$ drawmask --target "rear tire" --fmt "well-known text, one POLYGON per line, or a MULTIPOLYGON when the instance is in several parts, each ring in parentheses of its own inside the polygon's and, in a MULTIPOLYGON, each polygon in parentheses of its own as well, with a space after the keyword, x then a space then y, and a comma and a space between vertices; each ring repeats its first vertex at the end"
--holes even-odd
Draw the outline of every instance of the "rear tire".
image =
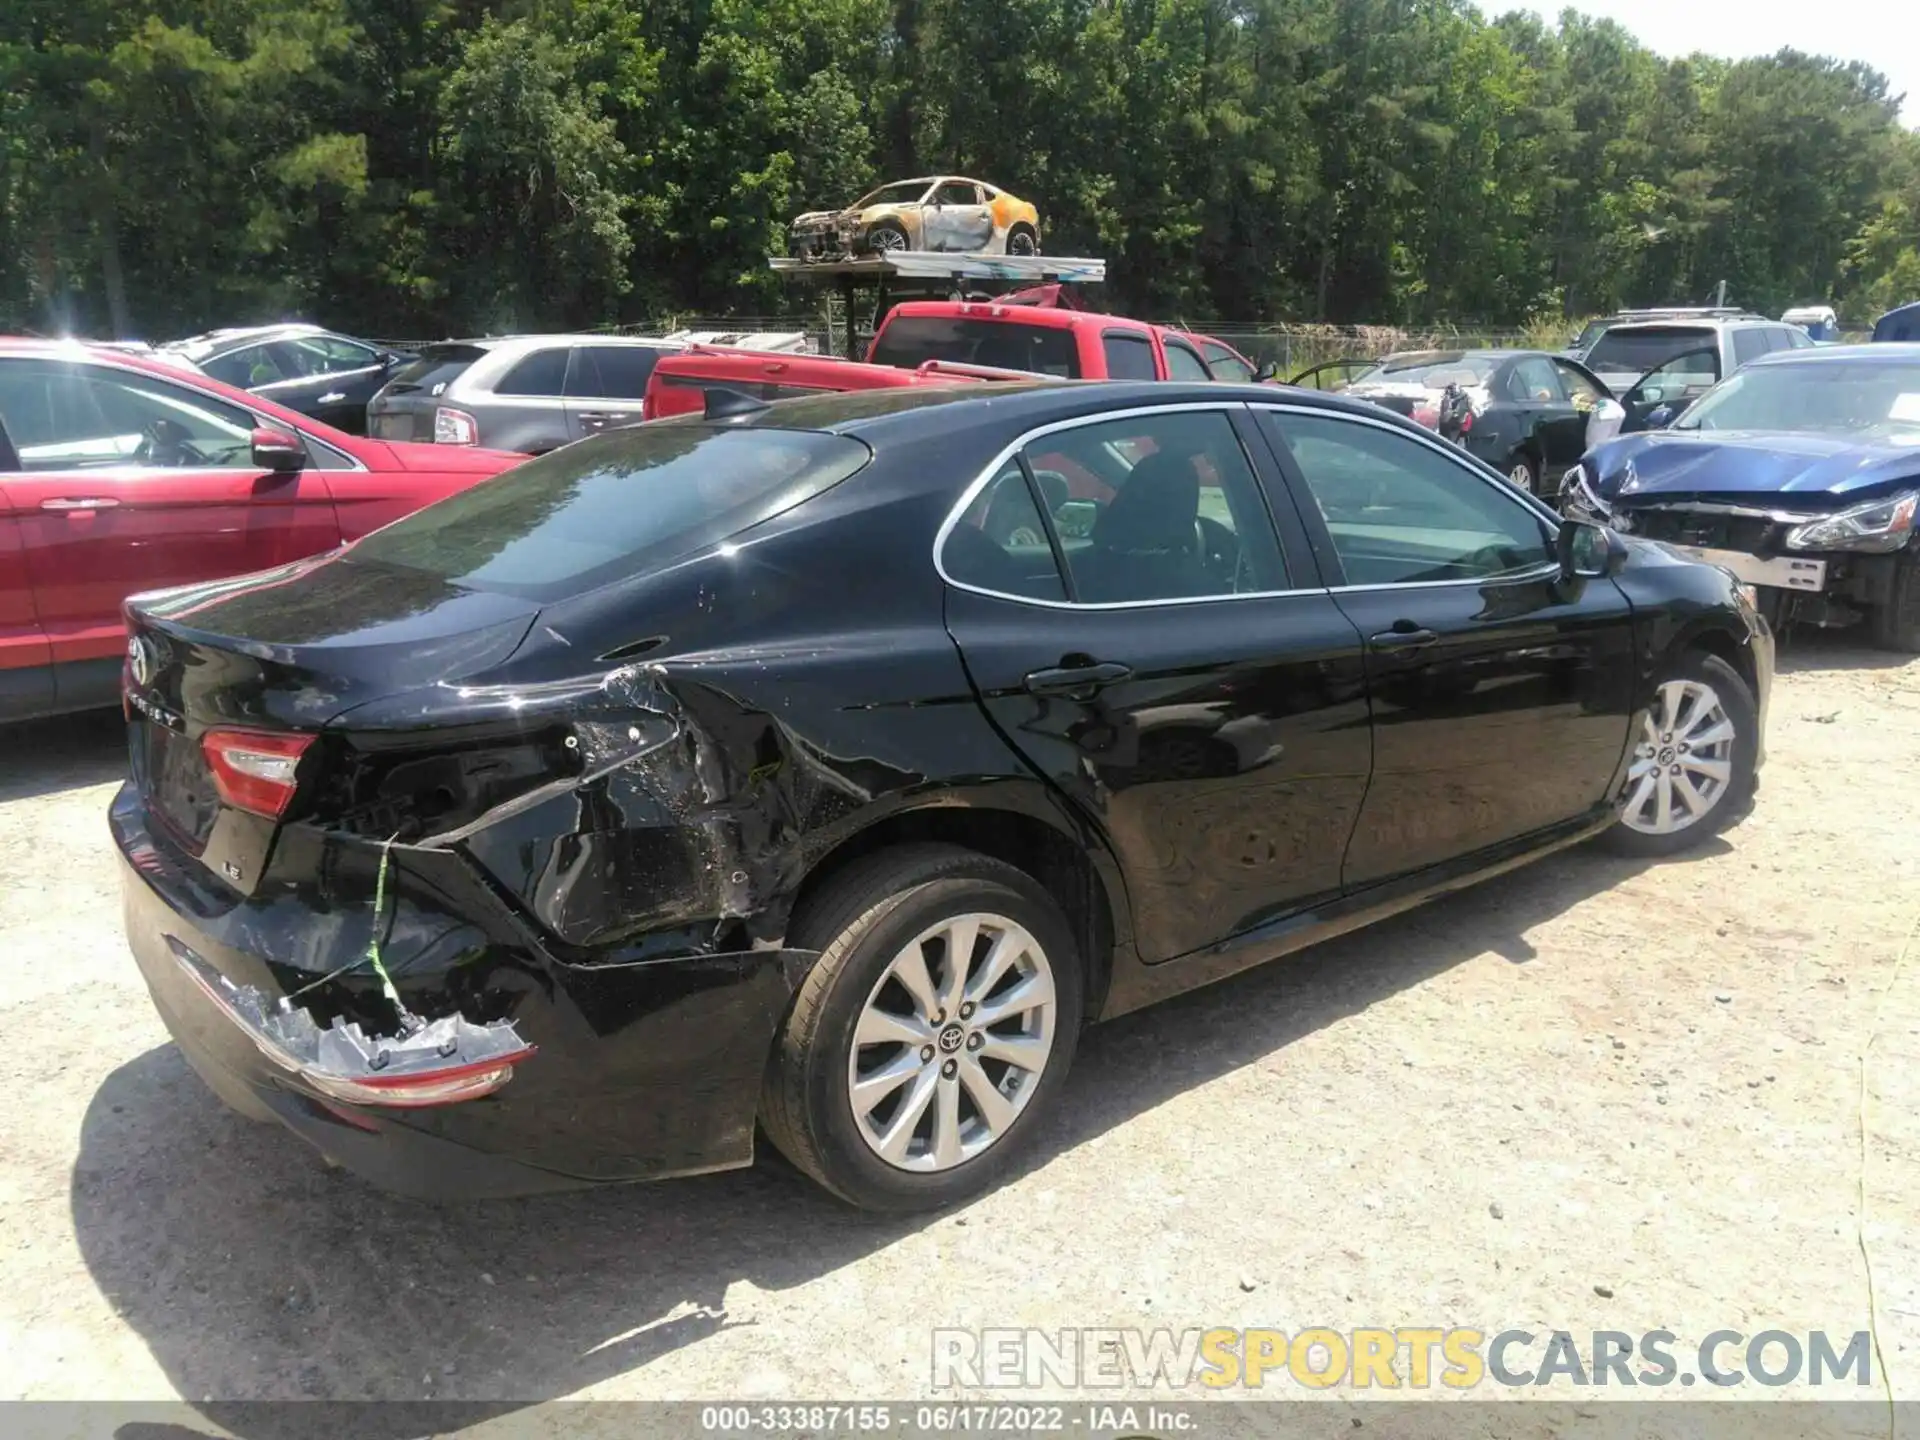
POLYGON ((1690 849, 1717 834, 1745 813, 1755 788, 1759 733, 1756 702, 1746 681, 1723 658, 1694 649, 1679 655, 1657 682, 1653 704, 1640 733, 1633 737, 1634 759, 1628 782, 1628 801, 1623 819, 1600 837, 1600 843, 1617 854, 1655 859, 1690 849), (1730 726, 1730 737, 1718 738, 1730 726))
POLYGON ((1870 611, 1869 622, 1872 641, 1879 648, 1910 654, 1920 653, 1920 555, 1910 553, 1900 556, 1896 566, 1888 604, 1870 611))
POLYGON ((1039 254, 1039 244, 1037 232, 1028 224, 1023 222, 1013 225, 1008 234, 1006 244, 1006 253, 1012 256, 1033 256, 1039 254))
POLYGON ((955 846, 913 845, 889 849, 857 861, 806 902, 788 932, 791 947, 822 952, 799 988, 770 1060, 762 1093, 761 1125, 768 1138, 795 1166, 842 1200, 871 1211, 937 1210, 992 1187, 1026 1146, 1068 1072, 1077 1040, 1083 995, 1082 962, 1062 911, 1033 879, 1010 865, 955 846), (957 982, 947 959, 974 936, 957 982))

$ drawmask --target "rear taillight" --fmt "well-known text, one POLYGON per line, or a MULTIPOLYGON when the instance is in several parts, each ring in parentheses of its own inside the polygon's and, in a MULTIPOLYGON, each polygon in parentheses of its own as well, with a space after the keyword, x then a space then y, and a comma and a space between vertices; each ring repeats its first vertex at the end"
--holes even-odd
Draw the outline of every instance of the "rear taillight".
POLYGON ((457 1103, 489 1094, 505 1085, 512 1078, 513 1066, 536 1052, 530 1046, 516 1052, 485 1061, 414 1071, 406 1074, 345 1077, 322 1076, 308 1071, 304 1077, 317 1088, 334 1097, 357 1104, 395 1108, 420 1108, 457 1103))
POLYGON ((438 407, 434 413, 433 443, 455 445, 477 445, 479 440, 477 422, 471 414, 451 407, 438 407))
POLYGON ((277 819, 285 812, 297 789, 296 772, 300 758, 312 742, 313 736, 231 729, 213 729, 204 734, 200 745, 220 796, 227 805, 264 817, 277 819))

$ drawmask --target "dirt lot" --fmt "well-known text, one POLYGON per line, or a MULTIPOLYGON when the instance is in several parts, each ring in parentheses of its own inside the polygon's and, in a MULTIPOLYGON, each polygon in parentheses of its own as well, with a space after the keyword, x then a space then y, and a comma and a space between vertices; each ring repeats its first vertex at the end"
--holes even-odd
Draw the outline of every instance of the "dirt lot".
MULTIPOLYGON (((1818 638, 1783 653, 1763 788, 1754 816, 1692 861, 1647 867, 1576 851, 1316 951, 1093 1032, 1037 1158, 1022 1178, 964 1211, 931 1220, 868 1222, 768 1169, 653 1187, 439 1210, 387 1198, 324 1168, 294 1137, 226 1114, 171 1049, 124 951, 103 810, 121 765, 116 716, 0 733, 0 1095, 0 1398, 466 1397, 524 1403, 554 1397, 922 1396, 930 1391, 930 1331, 939 1326, 1446 1326, 1606 1329, 1856 1331, 1869 1323, 1858 1223, 1860 1055, 1920 900, 1920 666, 1818 638)), ((1866 1183, 1882 1345, 1898 1393, 1920 1396, 1920 956, 1880 1015, 1866 1183)))

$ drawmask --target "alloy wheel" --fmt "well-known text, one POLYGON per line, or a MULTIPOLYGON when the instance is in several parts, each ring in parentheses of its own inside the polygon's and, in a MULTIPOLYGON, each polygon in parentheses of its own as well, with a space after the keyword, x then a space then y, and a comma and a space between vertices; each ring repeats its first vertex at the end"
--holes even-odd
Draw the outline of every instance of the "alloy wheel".
POLYGON ((1533 488, 1533 478, 1530 466, 1527 462, 1521 461, 1513 465, 1510 474, 1511 483, 1523 491, 1531 492, 1533 488))
POLYGON ((874 1154, 897 1169, 921 1172, 947 1171, 976 1157, 1003 1138, 1033 1096, 1053 1049, 1058 1012, 1050 959, 1030 931, 1005 916, 973 912, 941 921, 899 950, 869 994, 855 1025, 847 1071, 848 1094, 857 1131, 874 1154))
POLYGON ((1696 825, 1717 806, 1732 782, 1736 729, 1713 687, 1697 679, 1674 679, 1661 684, 1646 718, 1629 772, 1630 793, 1623 819, 1628 828, 1647 834, 1668 835, 1696 825))
POLYGON ((869 241, 872 250, 876 253, 902 251, 907 248, 907 237, 900 230, 890 227, 874 230, 869 241))

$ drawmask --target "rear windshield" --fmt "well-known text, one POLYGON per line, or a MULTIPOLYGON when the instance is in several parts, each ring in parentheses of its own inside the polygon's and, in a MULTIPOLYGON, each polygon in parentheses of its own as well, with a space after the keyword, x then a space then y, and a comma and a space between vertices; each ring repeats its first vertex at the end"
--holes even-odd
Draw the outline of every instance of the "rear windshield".
POLYGON ((485 347, 461 344, 441 344, 424 347, 416 359, 399 368, 392 377, 388 389, 388 394, 403 394, 425 391, 436 395, 487 354, 485 347))
POLYGON ((1608 330, 1584 358, 1589 369, 1640 374, 1654 369, 1689 350, 1713 347, 1715 332, 1710 327, 1687 326, 1662 326, 1608 330))
POLYGON ((838 484, 863 468, 872 452, 849 437, 809 431, 719 428, 673 422, 618 430, 530 461, 371 534, 352 547, 348 558, 425 572, 462 587, 513 594, 542 603, 581 593, 651 566, 666 565, 760 524, 838 484))
POLYGON ((1072 379, 1081 376, 1076 338, 1071 330, 1014 321, 937 316, 896 317, 884 326, 869 358, 874 363, 913 368, 931 359, 1019 370, 1072 379))

